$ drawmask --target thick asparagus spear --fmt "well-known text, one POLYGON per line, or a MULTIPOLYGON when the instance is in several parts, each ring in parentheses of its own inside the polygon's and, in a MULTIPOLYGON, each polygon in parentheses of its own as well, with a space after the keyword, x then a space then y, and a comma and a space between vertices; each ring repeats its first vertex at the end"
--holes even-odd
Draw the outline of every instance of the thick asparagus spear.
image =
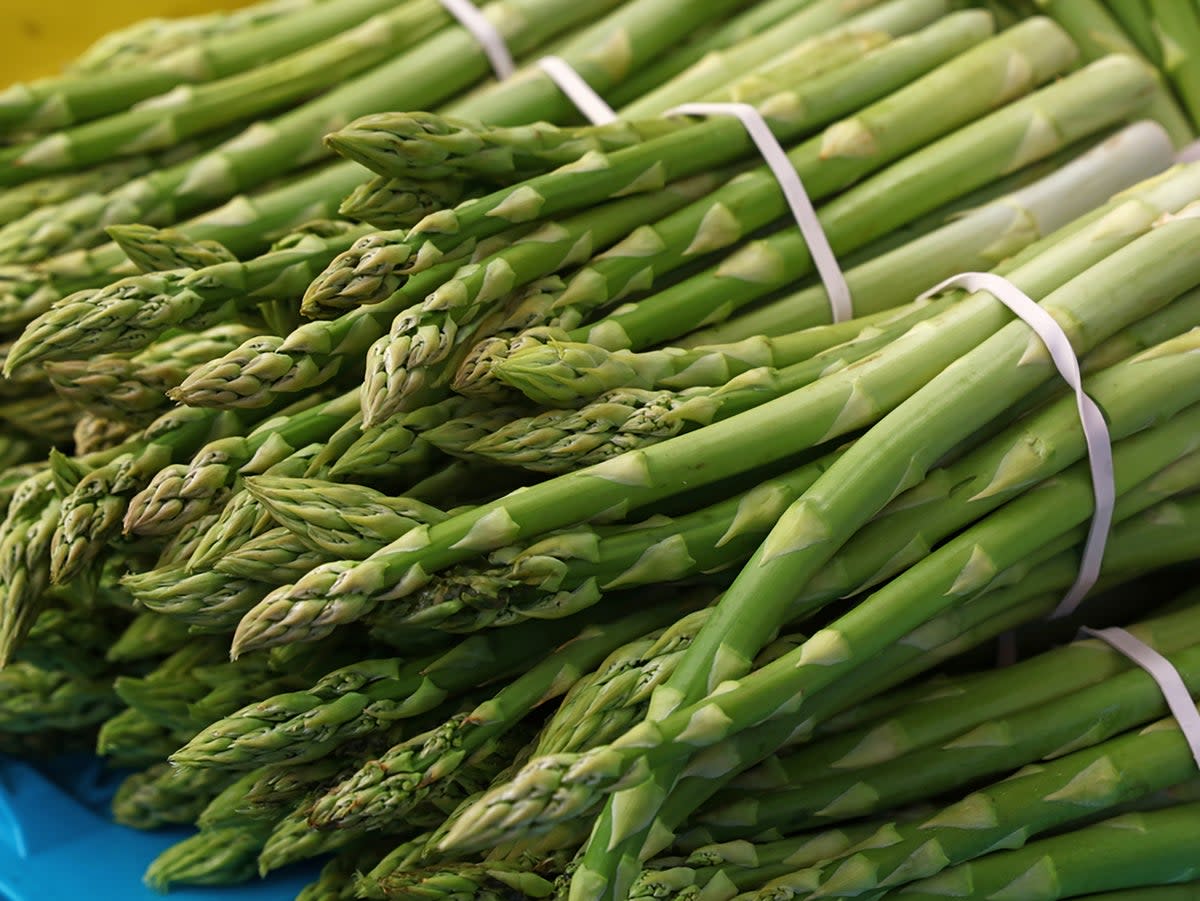
POLYGON ((999 852, 907 886, 902 896, 911 901, 930 901, 947 897, 948 893, 992 895, 1005 891, 1033 901, 1044 901, 1115 889, 1158 885, 1196 880, 1198 872, 1189 842, 1191 828, 1200 806, 1192 802, 1152 812, 1126 814, 1083 829, 1036 841, 1019 850, 999 852))

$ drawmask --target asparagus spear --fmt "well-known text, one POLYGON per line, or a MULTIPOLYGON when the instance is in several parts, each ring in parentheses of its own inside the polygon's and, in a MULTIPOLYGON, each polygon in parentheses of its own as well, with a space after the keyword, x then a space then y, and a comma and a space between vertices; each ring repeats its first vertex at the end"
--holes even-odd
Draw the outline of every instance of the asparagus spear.
MULTIPOLYGON (((239 642, 279 641, 325 634, 337 623, 354 621, 374 608, 383 594, 400 598, 424 584, 430 574, 478 553, 595 516, 618 505, 627 510, 676 493, 686 484, 691 488, 774 460, 800 449, 791 424, 807 407, 802 391, 705 429, 551 481, 482 506, 429 529, 426 546, 410 550, 398 544, 353 567, 334 565, 319 568, 294 586, 277 591, 247 617, 239 627, 239 642), (771 442, 748 443, 746 437, 783 420, 788 423, 786 448, 771 442), (560 510, 553 499, 559 492, 570 508, 560 510)), ((1107 249, 1096 245, 1098 222, 1072 236, 1089 252, 1077 265, 1105 260, 1056 294, 1072 310, 1091 279, 1107 279, 1116 266, 1128 266, 1157 254, 1147 252, 1153 245, 1169 258, 1171 241, 1159 242, 1165 236, 1182 238, 1189 225, 1185 219, 1163 227, 1105 258, 1107 249)), ((817 441, 831 440, 830 424, 839 424, 839 415, 850 397, 862 397, 861 392, 846 392, 813 437, 817 441)), ((1003 371, 1005 391, 996 392, 990 384, 988 402, 1005 405, 1004 394, 1033 373, 1027 369, 1015 378, 1003 371)), ((921 361, 929 361, 929 350, 956 333, 941 331, 925 340, 915 337, 921 361)), ((984 296, 957 308, 960 312, 978 304, 996 317, 995 328, 1004 321, 998 304, 984 296)), ((1028 336, 1020 323, 1008 327, 1006 340, 1023 347, 1028 336)), ((1130 200, 1119 213, 1122 220, 1142 207, 1142 201, 1130 200)), ((872 497, 888 497, 895 486, 889 486, 872 497)), ((969 434, 974 426, 963 420, 961 434, 969 434)), ((1191 170, 1184 170, 1164 181, 1168 185, 1191 170)), ((1074 251, 1048 257, 1068 260, 1074 251)), ((924 391, 940 393, 944 380, 935 387, 924 391)), ((980 408, 981 422, 993 415, 980 408)), ((857 473, 847 486, 863 482, 857 473)), ((1128 287, 1130 281, 1124 276, 1115 280, 1128 287)), ((1167 270, 1161 266, 1154 271, 1164 276, 1167 270)), ((1114 242, 1123 246, 1131 235, 1114 242)), ((1145 219, 1147 227, 1158 213, 1145 219)))
POLYGON ((160 150, 217 127, 282 109, 383 65, 421 43, 447 25, 450 16, 435 0, 405 0, 327 39, 253 69, 201 85, 182 86, 159 96, 147 99, 128 110, 61 131, 0 151, 0 185, 20 184, 39 176, 82 169, 117 156, 160 150))
POLYGON ((29 359, 69 359, 89 356, 93 348, 103 347, 110 351, 140 351, 172 328, 226 320, 242 309, 238 298, 257 304, 268 298, 299 298, 316 272, 360 235, 359 229, 347 228, 328 234, 302 234, 272 252, 238 264, 221 264, 196 271, 161 273, 123 278, 99 289, 77 293, 63 300, 27 330, 37 347, 29 359))
POLYGON ((82 413, 76 421, 72 438, 76 455, 83 455, 117 447, 131 440, 136 432, 136 427, 130 423, 102 418, 91 413, 82 413))
POLYGON ((144 417, 154 415, 169 403, 165 392, 181 383, 189 371, 201 363, 222 355, 255 333, 250 327, 238 324, 222 324, 197 334, 189 333, 163 339, 131 357, 105 353, 93 358, 50 362, 45 365, 45 373, 59 394, 79 407, 115 420, 144 421, 144 417))
POLYGON ((0 674, 0 731, 11 733, 34 733, 44 730, 77 730, 103 722, 122 706, 111 689, 111 681, 103 677, 92 679, 69 676, 65 673, 42 670, 29 663, 17 662, 8 664, 0 674))
POLYGON ((146 884, 159 891, 166 891, 171 885, 234 885, 247 881, 257 875, 257 858, 265 844, 271 824, 255 824, 202 831, 173 845, 157 857, 149 866, 144 877, 146 884))
POLYGON ((218 242, 210 240, 193 241, 180 231, 168 228, 158 229, 148 226, 131 224, 114 226, 108 230, 109 235, 134 265, 142 272, 149 273, 182 269, 198 269, 226 262, 236 262, 237 258, 235 254, 218 242))
POLYGON ((264 598, 270 589, 270 585, 243 579, 231 578, 214 570, 189 573, 182 566, 170 566, 148 572, 128 575, 123 584, 146 609, 205 631, 223 632, 235 626, 239 619, 264 598))
POLYGON ((310 549, 344 558, 364 558, 412 529, 444 520, 447 514, 426 504, 402 498, 393 498, 367 487, 309 479, 265 475, 248 478, 245 487, 267 510, 273 519, 292 532, 310 549))
POLYGON ((1163 68, 1180 96, 1194 126, 1200 122, 1200 15, 1192 5, 1168 3, 1161 0, 1148 0, 1152 18, 1152 28, 1162 47, 1163 68))
POLYGON ((316 566, 334 559, 335 555, 326 552, 313 550, 286 528, 278 527, 254 538, 224 556, 214 567, 217 572, 240 579, 272 585, 287 584, 291 581, 302 576, 316 566))
MULTIPOLYGON (((96 50, 97 61, 89 64, 86 53, 81 59, 85 72, 11 87, 0 96, 0 125, 6 128, 57 128, 125 109, 131 104, 189 82, 203 82, 252 69, 268 61, 337 34, 392 5, 384 0, 349 0, 335 8, 330 4, 314 4, 311 9, 281 11, 277 20, 244 30, 237 24, 231 29, 225 27, 196 44, 196 31, 187 29, 172 52, 147 61, 148 65, 132 64, 113 69, 111 51, 98 43, 96 50)), ((156 34, 163 26, 161 19, 153 28, 156 34)), ((119 32, 110 37, 125 44, 119 32)))
POLYGON ((319 758, 342 743, 380 729, 399 719, 416 716, 484 681, 520 671, 531 652, 545 652, 578 633, 580 622, 569 619, 550 624, 539 624, 516 633, 510 630, 503 641, 488 635, 471 636, 443 654, 405 664, 394 658, 360 662, 323 677, 310 690, 281 695, 249 706, 206 729, 172 757, 175 762, 191 766, 255 766, 277 761, 302 762, 319 758))
POLYGON ((483 196, 487 191, 480 185, 449 180, 421 181, 405 178, 388 178, 380 176, 362 183, 350 193, 339 207, 339 214, 347 218, 367 223, 379 229, 406 229, 441 209, 454 206, 461 202, 483 196))
POLYGON ((218 770, 190 770, 172 767, 164 762, 127 777, 118 789, 112 801, 112 814, 117 823, 139 829, 148 830, 170 825, 190 825, 214 796, 224 788, 230 777, 218 770))
POLYGON ((1196 879, 1197 871, 1189 843, 1190 827, 1200 807, 1193 802, 1157 811, 1122 815, 1078 831, 1036 841, 1019 850, 1005 851, 956 867, 906 887, 904 895, 913 901, 946 897, 947 893, 998 893, 1004 891, 1035 901, 1072 897, 1098 891, 1190 881, 1196 879))
POLYGON ((581 632, 576 638, 556 650, 469 713, 453 719, 433 731, 410 739, 360 767, 351 777, 338 783, 317 801, 310 816, 310 823, 319 828, 378 829, 422 803, 433 787, 456 771, 463 763, 490 746, 537 707, 562 694, 614 649, 677 618, 682 606, 678 604, 653 606, 581 632))
POLYGON ((949 5, 941 2, 883 3, 868 1, 849 4, 815 3, 796 11, 775 25, 719 51, 707 54, 686 70, 658 85, 621 109, 623 118, 636 118, 660 115, 676 106, 720 92, 747 71, 757 75, 767 72, 789 57, 814 51, 819 54, 847 34, 878 30, 897 36, 916 31, 945 17, 950 11, 949 5))
POLYGON ((1169 719, 1020 771, 1010 778, 973 793, 919 823, 894 825, 889 846, 872 848, 868 840, 860 850, 815 869, 800 869, 767 883, 758 895, 775 898, 807 897, 819 890, 821 897, 854 897, 886 886, 890 888, 932 876, 950 866, 985 856, 998 847, 1013 848, 1050 829, 1059 830, 1126 802, 1182 782, 1192 774, 1195 763, 1176 721, 1169 719))
POLYGON ((347 127, 327 135, 324 142, 338 153, 385 177, 418 181, 452 180, 460 182, 485 180, 505 184, 519 182, 577 160, 589 152, 612 152, 685 128, 686 123, 676 119, 650 119, 581 127, 560 127, 544 121, 517 127, 491 127, 482 122, 457 119, 424 112, 378 113, 360 118, 347 127))
POLYGON ((199 449, 189 463, 163 467, 129 503, 124 520, 124 529, 127 534, 150 535, 167 534, 206 513, 225 499, 238 474, 260 472, 313 442, 328 438, 358 407, 359 392, 357 388, 342 396, 305 410, 267 420, 246 436, 222 438, 199 449))

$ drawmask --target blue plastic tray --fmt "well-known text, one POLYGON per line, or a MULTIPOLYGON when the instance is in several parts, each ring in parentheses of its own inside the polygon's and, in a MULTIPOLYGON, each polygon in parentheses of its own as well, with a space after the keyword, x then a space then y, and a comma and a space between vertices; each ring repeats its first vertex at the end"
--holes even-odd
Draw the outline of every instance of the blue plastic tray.
MULTIPOLYGON (((77 901, 81 896, 96 901, 162 901, 164 896, 144 886, 141 879, 146 866, 163 850, 190 833, 187 829, 145 833, 114 824, 107 816, 108 803, 120 780, 92 757, 65 759, 37 768, 0 756, 0 901, 77 901)), ((233 888, 173 890, 167 897, 173 901, 290 901, 317 873, 316 867, 304 867, 258 883, 233 888)))

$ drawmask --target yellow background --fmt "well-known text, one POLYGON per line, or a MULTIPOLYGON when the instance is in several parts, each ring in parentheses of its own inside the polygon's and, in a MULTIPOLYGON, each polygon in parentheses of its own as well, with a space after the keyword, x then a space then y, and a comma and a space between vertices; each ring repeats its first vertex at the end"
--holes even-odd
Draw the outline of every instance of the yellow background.
POLYGON ((229 9, 249 5, 250 0, 0 0, 0 86, 53 73, 104 33, 143 18, 192 15, 218 9, 229 9))

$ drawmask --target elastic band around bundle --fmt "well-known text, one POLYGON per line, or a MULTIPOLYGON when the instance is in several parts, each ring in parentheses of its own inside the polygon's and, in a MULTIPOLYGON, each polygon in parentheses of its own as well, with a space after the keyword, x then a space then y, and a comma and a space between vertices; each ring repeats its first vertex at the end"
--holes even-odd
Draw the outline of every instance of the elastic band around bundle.
POLYGON ((560 57, 549 55, 538 60, 538 66, 546 73, 562 92, 593 125, 609 124, 618 120, 618 116, 608 103, 598 94, 568 62, 560 57))
POLYGON ((844 322, 854 318, 853 300, 847 282, 800 176, 762 114, 752 105, 741 103, 688 103, 667 111, 664 115, 730 116, 740 120, 778 182, 805 241, 828 296, 834 323, 844 322))
POLYGON ((984 291, 991 294, 1031 327, 1045 345, 1057 369, 1075 394, 1088 452, 1095 499, 1094 512, 1077 579, 1051 616, 1054 620, 1071 614, 1098 580, 1112 523, 1116 494, 1111 435, 1100 408, 1084 391, 1078 359, 1064 331, 1049 313, 1005 278, 991 273, 969 272, 951 277, 922 294, 920 300, 935 295, 949 288, 961 288, 971 292, 984 291))
POLYGON ((1081 634, 1102 640, 1144 669, 1157 683, 1191 750, 1193 758, 1200 768, 1200 714, 1188 688, 1178 670, 1171 661, 1124 629, 1118 628, 1095 630, 1083 628, 1081 634))
POLYGON ((1200 139, 1184 147, 1178 154, 1176 158, 1177 163, 1182 164, 1200 162, 1200 139))
POLYGON ((489 60, 495 74, 499 80, 505 80, 516 71, 516 66, 510 51, 504 38, 499 31, 470 0, 439 0, 442 6, 473 36, 489 60))

